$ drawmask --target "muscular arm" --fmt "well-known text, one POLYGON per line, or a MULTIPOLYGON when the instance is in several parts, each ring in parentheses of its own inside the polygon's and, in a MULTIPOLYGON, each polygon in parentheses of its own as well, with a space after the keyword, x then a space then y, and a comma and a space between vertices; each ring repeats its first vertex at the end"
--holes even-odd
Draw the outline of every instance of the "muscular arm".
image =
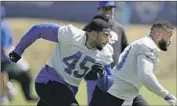
POLYGON ((142 54, 141 53, 138 57, 137 62, 138 72, 139 78, 142 82, 145 87, 152 92, 159 96, 163 98, 167 95, 168 95, 169 92, 162 87, 159 83, 156 77, 153 72, 154 66, 153 62, 146 55, 142 54))
POLYGON ((41 25, 36 25, 31 28, 21 39, 19 43, 17 45, 14 51, 16 53, 20 56, 23 54, 24 50, 38 39, 40 38, 44 38, 43 39, 55 42, 58 42, 58 37, 57 39, 59 26, 54 24, 39 24, 41 25))

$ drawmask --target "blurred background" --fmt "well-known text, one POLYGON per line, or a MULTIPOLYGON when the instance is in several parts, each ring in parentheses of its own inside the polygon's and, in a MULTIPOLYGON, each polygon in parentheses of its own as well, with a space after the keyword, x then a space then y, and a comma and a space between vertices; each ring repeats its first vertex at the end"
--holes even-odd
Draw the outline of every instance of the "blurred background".
MULTIPOLYGON (((79 28, 83 28, 92 18, 97 12, 98 1, 84 1, 86 2, 80 1, 64 1, 32 2, 10 1, 12 2, 1 1, 1 5, 5 8, 4 14, 7 20, 12 31, 15 46, 23 35, 27 31, 35 24, 48 23, 56 23, 61 25, 68 24, 73 24, 79 28)), ((117 2, 117 7, 115 11, 116 12, 115 16, 117 21, 121 23, 125 29, 128 38, 128 42, 131 42, 141 37, 148 35, 150 26, 155 21, 159 19, 164 19, 169 21, 173 24, 177 27, 177 2, 173 1, 173 2, 167 1, 169 2, 117 2)), ((161 84, 176 96, 176 58, 176 27, 174 32, 173 41, 170 47, 168 52, 162 52, 160 59, 161 62, 156 70, 156 73, 161 84)), ((38 40, 31 46, 25 51, 24 56, 26 60, 29 64, 32 75, 32 79, 33 89, 32 93, 37 96, 34 89, 34 80, 41 67, 45 64, 47 60, 50 56, 54 47, 54 43, 49 42, 44 40, 38 40)), ((30 105, 37 103, 33 101, 26 101, 20 87, 18 82, 14 80, 13 83, 15 88, 17 88, 17 94, 10 103, 12 105, 30 105)), ((167 103, 160 98, 143 88, 141 92, 151 105, 167 105, 167 103)), ((81 105, 86 105, 87 103, 85 82, 83 81, 80 88, 79 92, 77 95, 77 99, 81 105)))

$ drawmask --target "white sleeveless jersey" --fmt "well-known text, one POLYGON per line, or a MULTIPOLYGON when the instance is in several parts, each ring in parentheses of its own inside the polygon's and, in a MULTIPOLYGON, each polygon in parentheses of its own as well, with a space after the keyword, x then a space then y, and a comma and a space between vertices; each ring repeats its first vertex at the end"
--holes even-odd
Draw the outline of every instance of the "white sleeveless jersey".
POLYGON ((100 51, 94 48, 95 49, 88 49, 85 44, 86 40, 86 33, 83 31, 77 28, 72 25, 65 25, 67 26, 62 26, 59 28, 58 35, 58 43, 56 46, 56 48, 51 58, 47 63, 50 66, 54 68, 57 72, 64 80, 66 82, 71 85, 76 86, 78 87, 83 77, 90 71, 93 64, 97 62, 103 64, 101 65, 106 65, 112 63, 113 60, 112 59, 113 50, 112 46, 108 44, 100 51))
MULTIPOLYGON (((119 59, 119 63, 113 70, 113 75, 115 80, 113 85, 112 85, 108 91, 111 94, 119 98, 126 100, 130 100, 137 96, 139 93, 141 86, 142 88, 142 83, 140 79, 139 78, 137 63, 137 56, 141 54, 145 54, 147 56, 152 60, 154 65, 159 62, 159 54, 160 50, 156 45, 151 38, 147 36, 147 37, 142 38, 133 42, 128 46, 126 48, 122 54, 121 54, 119 59)), ((144 71, 143 69, 142 71, 144 71)))

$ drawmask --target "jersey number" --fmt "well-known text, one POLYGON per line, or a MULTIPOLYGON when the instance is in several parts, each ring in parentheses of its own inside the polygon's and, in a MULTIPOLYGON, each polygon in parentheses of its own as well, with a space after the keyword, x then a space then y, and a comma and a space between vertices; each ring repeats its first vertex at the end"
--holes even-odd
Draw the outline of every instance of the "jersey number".
POLYGON ((79 65, 80 69, 84 71, 83 74, 79 74, 79 71, 75 70, 74 70, 77 63, 82 56, 82 52, 78 52, 73 55, 68 57, 63 58, 63 61, 67 67, 67 68, 64 69, 64 71, 70 75, 71 75, 73 71, 73 75, 77 78, 80 78, 84 76, 89 69, 89 67, 84 66, 88 63, 87 62, 95 63, 95 60, 92 58, 88 56, 85 56, 83 60, 79 65), (70 61, 72 62, 69 62, 70 61))
POLYGON ((117 66, 118 72, 120 68, 121 69, 123 66, 125 62, 131 48, 131 46, 129 46, 128 50, 126 50, 124 54, 123 54, 121 59, 117 66))

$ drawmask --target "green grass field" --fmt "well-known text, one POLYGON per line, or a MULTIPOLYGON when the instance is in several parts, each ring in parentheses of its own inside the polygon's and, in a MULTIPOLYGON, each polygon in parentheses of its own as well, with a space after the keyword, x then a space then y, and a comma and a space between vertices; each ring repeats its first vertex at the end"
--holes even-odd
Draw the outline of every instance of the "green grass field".
MULTIPOLYGON (((166 53, 162 53, 160 58, 161 62, 158 66, 156 73, 161 84, 166 88, 173 94, 176 95, 176 36, 175 36, 174 36, 172 44, 169 49, 170 50, 166 53)), ((33 74, 33 78, 35 79, 35 77, 39 71, 43 64, 45 64, 50 55, 51 54, 55 44, 48 41, 42 40, 38 40, 31 46, 25 51, 24 55, 26 59, 29 63, 33 74)), ((30 28, 35 24, 46 23, 57 23, 62 25, 65 24, 72 23, 72 24, 77 26, 77 27, 81 28, 85 25, 84 23, 68 22, 58 21, 54 20, 24 19, 9 19, 10 24, 14 35, 15 40, 15 44, 17 44, 23 34, 30 28)), ((126 34, 127 32, 129 42, 131 42, 139 38, 148 34, 150 26, 136 25, 127 25, 126 27, 125 25, 126 34)), ((167 105, 167 104, 164 100, 148 91, 148 90, 144 88, 140 91, 150 104, 151 105, 167 105)), ((37 103, 31 102, 26 102, 22 94, 17 82, 15 82, 15 85, 18 89, 18 94, 16 98, 11 102, 11 105, 34 105, 37 103)), ((79 89, 79 91, 76 97, 78 101, 81 105, 86 105, 87 101, 86 94, 87 96, 86 91, 85 82, 83 81, 79 89)), ((33 94, 36 95, 35 91, 33 88, 33 94)), ((175 35, 176 35, 176 30, 174 34, 175 35)), ((34 84, 33 87, 34 88, 34 84)))
MULTIPOLYGON (((166 101, 165 101, 159 97, 150 92, 145 88, 144 87, 141 91, 142 95, 144 96, 147 101, 148 99, 149 104, 152 105, 168 105, 166 101)), ((83 105, 87 105, 86 91, 85 82, 83 81, 78 93, 76 97, 79 103, 83 105)), ((171 92, 172 92, 172 94, 176 95, 176 79, 170 79, 166 80, 160 80, 160 83, 171 92)), ((11 105, 18 105, 22 104, 25 105, 34 105, 37 103, 31 102, 26 102, 24 98, 23 97, 22 93, 20 93, 20 89, 18 85, 19 84, 15 84, 15 85, 18 89, 19 92, 17 97, 15 98, 14 99, 11 103, 11 105)))

